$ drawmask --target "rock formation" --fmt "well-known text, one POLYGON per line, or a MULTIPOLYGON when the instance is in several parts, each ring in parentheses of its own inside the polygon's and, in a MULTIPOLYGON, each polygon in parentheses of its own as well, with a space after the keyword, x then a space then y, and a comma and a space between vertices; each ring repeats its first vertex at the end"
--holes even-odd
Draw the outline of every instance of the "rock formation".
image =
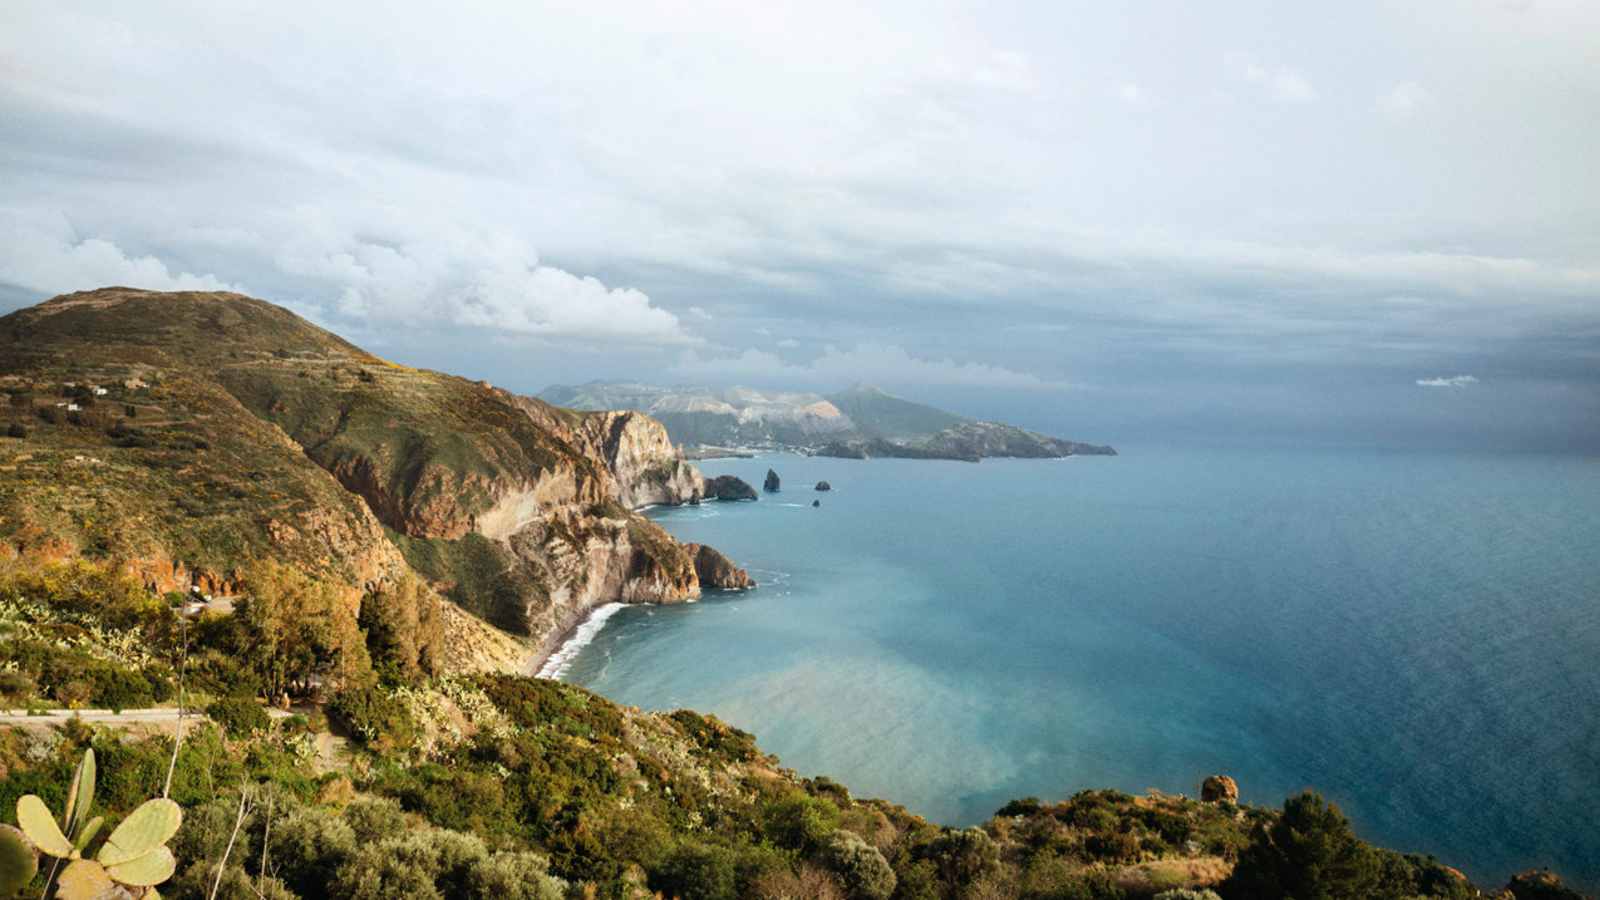
POLYGON ((815 486, 814 491, 823 492, 831 491, 831 485, 827 480, 817 482, 815 486))
POLYGON ((1217 802, 1238 803, 1238 788, 1234 779, 1226 775, 1213 775, 1204 779, 1201 786, 1201 799, 1205 802, 1217 802))
POLYGON ((747 571, 738 567, 723 554, 709 546, 691 543, 685 547, 693 556, 695 568, 702 586, 726 590, 744 590, 756 587, 756 582, 749 576, 747 571))
POLYGON ((724 475, 705 479, 704 497, 724 501, 758 500, 758 494, 752 486, 735 475, 724 475))
POLYGON ((763 489, 767 492, 776 492, 780 491, 781 483, 779 476, 773 469, 769 468, 764 481, 763 489))
MULTIPOLYGON (((29 438, 30 457, 0 476, 0 537, 21 552, 112 559, 159 588, 233 594, 249 561, 270 558, 340 586, 354 597, 413 568, 471 614, 530 640, 500 648, 498 659, 520 658, 518 647, 548 648, 594 607, 609 601, 678 603, 700 595, 696 555, 633 510, 643 505, 689 503, 705 494, 704 479, 678 453, 660 423, 638 412, 574 412, 479 382, 384 361, 270 303, 231 293, 164 293, 109 288, 63 296, 0 318, 0 380, 30 396, 54 397, 68 381, 110 385, 102 428, 48 422, 29 438), (84 522, 138 521, 139 527, 109 532, 84 522), (79 520, 54 513, 67 507, 87 513, 79 520)), ((739 583, 729 562, 726 571, 710 566, 720 583, 739 583)))

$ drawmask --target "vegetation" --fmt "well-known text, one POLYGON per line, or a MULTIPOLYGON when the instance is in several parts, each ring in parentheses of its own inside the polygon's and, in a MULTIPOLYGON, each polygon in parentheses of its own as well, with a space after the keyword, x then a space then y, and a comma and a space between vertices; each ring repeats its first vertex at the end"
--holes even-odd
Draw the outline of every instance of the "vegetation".
MULTIPOLYGON (((1105 898, 1466 897, 1476 893, 1461 875, 1432 860, 1375 849, 1354 835, 1340 812, 1311 794, 1276 810, 1093 790, 1057 803, 1015 800, 978 828, 941 828, 885 801, 857 799, 833 780, 797 778, 741 730, 697 712, 644 713, 564 683, 448 670, 444 599, 513 628, 550 592, 549 576, 520 555, 530 549, 467 529, 488 507, 496 480, 556 470, 578 501, 525 540, 564 554, 599 538, 626 538, 637 566, 688 579, 693 562, 672 538, 599 491, 597 462, 560 437, 572 417, 460 379, 389 365, 269 304, 229 295, 154 295, 108 288, 0 319, 0 378, 11 423, 34 423, 25 440, 0 442, 0 700, 9 707, 144 707, 177 703, 208 717, 140 730, 14 720, 0 731, 0 818, 18 810, 21 828, 0 827, 0 896, 79 884, 180 898, 413 897, 949 900, 1105 898), (94 811, 116 825, 96 852, 94 811), (195 605, 211 592, 236 602, 195 605), (296 715, 268 716, 288 700, 296 715)), ((1517 898, 1570 896, 1554 877, 1532 872, 1509 886, 1517 898)))

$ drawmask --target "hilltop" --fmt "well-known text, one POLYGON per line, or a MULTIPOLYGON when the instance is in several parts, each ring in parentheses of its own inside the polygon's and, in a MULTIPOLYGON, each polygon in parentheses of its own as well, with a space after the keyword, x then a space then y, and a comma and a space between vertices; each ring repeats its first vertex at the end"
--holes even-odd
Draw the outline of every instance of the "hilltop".
POLYGON ((646 413, 662 421, 672 439, 696 452, 703 448, 745 448, 779 450, 849 458, 885 457, 976 460, 988 457, 1058 458, 1073 455, 1115 455, 1113 448, 1056 438, 1001 423, 971 419, 891 395, 879 388, 863 385, 829 395, 800 392, 766 392, 745 388, 670 387, 635 383, 592 382, 579 386, 550 386, 538 396, 554 404, 584 410, 629 409, 646 413))
POLYGON ((0 537, 10 554, 114 561, 156 590, 226 596, 240 593, 242 572, 254 561, 270 559, 339 586, 353 598, 414 571, 476 618, 523 639, 522 666, 549 648, 592 607, 608 601, 675 602, 696 598, 703 587, 690 551, 632 509, 646 504, 694 502, 704 491, 701 475, 676 455, 662 425, 638 413, 575 413, 483 383, 385 361, 269 302, 231 293, 155 293, 120 287, 65 295, 0 318, 0 380, 13 437, 0 444, 0 537))

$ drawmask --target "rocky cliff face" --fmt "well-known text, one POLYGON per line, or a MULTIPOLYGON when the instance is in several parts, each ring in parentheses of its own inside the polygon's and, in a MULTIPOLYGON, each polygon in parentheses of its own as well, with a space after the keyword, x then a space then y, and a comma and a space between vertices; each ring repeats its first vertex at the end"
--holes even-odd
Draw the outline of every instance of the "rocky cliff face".
POLYGON ((616 499, 625 506, 634 509, 652 505, 677 505, 698 500, 705 495, 704 479, 694 467, 682 459, 661 423, 641 413, 608 411, 586 414, 582 428, 591 436, 591 443, 605 461, 616 483, 616 499))
MULTIPOLYGON (((28 542, 123 560, 161 590, 196 585, 213 594, 238 590, 237 573, 252 559, 271 557, 360 589, 394 576, 409 565, 436 583, 464 608, 531 639, 534 648, 550 645, 593 607, 605 602, 677 602, 697 597, 701 588, 693 554, 631 509, 653 503, 693 502, 705 494, 703 478, 676 453, 662 425, 639 413, 575 413, 466 379, 396 365, 379 359, 271 304, 234 294, 166 294, 115 288, 62 297, 0 319, 0 382, 42 411, 56 394, 87 383, 116 386, 93 416, 70 422, 42 421, 11 468, 0 465, 0 537, 19 550, 28 542)), ((518 656, 501 646, 497 659, 518 656)))
POLYGON ((726 556, 713 548, 705 545, 691 543, 686 546, 686 550, 692 555, 694 567, 703 586, 723 590, 746 590, 756 586, 756 582, 751 578, 746 570, 738 567, 726 556))

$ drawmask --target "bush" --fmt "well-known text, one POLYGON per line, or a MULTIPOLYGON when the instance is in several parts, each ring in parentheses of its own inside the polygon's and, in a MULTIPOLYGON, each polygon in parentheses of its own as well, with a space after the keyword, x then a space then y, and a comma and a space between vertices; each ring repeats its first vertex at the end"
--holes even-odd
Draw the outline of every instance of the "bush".
POLYGON ((1233 873, 1224 886, 1223 894, 1230 897, 1294 897, 1300 900, 1361 900, 1378 895, 1380 860, 1370 847, 1356 837, 1341 811, 1314 792, 1308 791, 1285 801, 1282 815, 1269 826, 1258 828, 1251 843, 1242 853, 1233 873))
POLYGON ((361 742, 379 749, 392 749, 410 746, 416 737, 416 725, 404 703, 379 686, 367 685, 347 689, 337 694, 327 708, 331 720, 361 742))
POLYGON ((567 883, 549 874, 547 860, 538 854, 527 852, 497 852, 474 864, 467 874, 468 896, 488 900, 559 900, 566 896, 567 883))
POLYGON ((351 802, 343 812, 344 821, 349 824, 356 839, 363 844, 375 842, 396 836, 404 832, 407 826, 405 815, 399 803, 389 798, 369 795, 359 797, 351 802))
POLYGON ((357 845, 356 832, 342 817, 317 807, 300 807, 274 822, 270 838, 270 853, 279 875, 297 894, 308 897, 324 893, 339 869, 355 852, 357 845))
POLYGON ((650 880, 650 887, 667 895, 689 900, 739 900, 737 855, 730 849, 687 841, 671 853, 650 880))
POLYGON ((821 848, 829 836, 837 829, 840 817, 839 809, 829 800, 795 792, 768 805, 762 812, 763 829, 768 840, 776 846, 809 854, 821 848))
POLYGON ((205 710, 207 716, 221 726, 229 737, 239 739, 267 730, 271 723, 269 715, 253 698, 243 697, 226 697, 213 702, 205 710))
POLYGON ((897 881, 893 870, 880 852, 853 833, 846 831, 836 831, 829 838, 822 855, 828 867, 839 876, 852 900, 887 900, 893 894, 897 881))
POLYGON ((22 439, 28 437, 28 432, 25 426, 19 422, 13 422, 8 425, 6 433, 10 438, 22 439))

